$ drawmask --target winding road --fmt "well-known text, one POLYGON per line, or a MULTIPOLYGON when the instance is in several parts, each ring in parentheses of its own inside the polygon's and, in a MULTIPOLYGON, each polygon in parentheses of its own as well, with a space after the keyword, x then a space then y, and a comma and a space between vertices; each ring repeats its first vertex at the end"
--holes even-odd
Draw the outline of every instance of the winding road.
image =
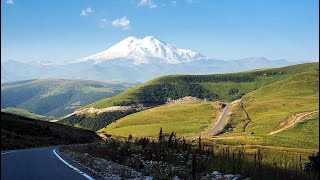
POLYGON ((85 168, 73 161, 68 158, 59 152, 59 146, 53 146, 51 147, 39 148, 31 149, 17 150, 1 152, 1 180, 86 180, 101 179, 97 177, 85 168))
POLYGON ((227 123, 227 118, 228 114, 230 111, 231 103, 227 103, 227 104, 222 113, 214 125, 209 131, 199 135, 195 136, 186 137, 186 139, 194 139, 199 137, 199 136, 203 137, 204 136, 213 135, 217 133, 218 133, 219 130, 222 130, 227 123))

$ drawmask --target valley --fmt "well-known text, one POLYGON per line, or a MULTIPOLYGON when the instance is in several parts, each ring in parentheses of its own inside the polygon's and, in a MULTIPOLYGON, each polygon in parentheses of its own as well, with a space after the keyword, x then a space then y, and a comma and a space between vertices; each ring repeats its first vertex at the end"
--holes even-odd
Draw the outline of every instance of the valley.
MULTIPOLYGON (((227 121, 219 132, 219 136, 204 136, 205 141, 223 144, 237 145, 244 144, 276 146, 280 144, 289 147, 301 147, 316 148, 320 142, 316 140, 317 134, 317 129, 310 130, 310 136, 309 141, 303 141, 304 136, 292 136, 268 135, 273 131, 289 116, 295 113, 313 111, 318 110, 318 67, 318 63, 309 63, 287 67, 263 70, 259 70, 240 73, 217 75, 191 76, 184 75, 180 76, 164 76, 129 89, 113 97, 100 100, 79 110, 72 115, 59 122, 71 125, 79 125, 83 128, 88 128, 92 124, 103 121, 103 114, 107 119, 106 128, 102 127, 93 129, 100 133, 113 134, 111 135, 126 137, 130 134, 134 137, 152 137, 157 136, 157 131, 161 126, 165 133, 175 132, 180 136, 193 136, 201 134, 213 126, 220 112, 219 108, 210 110, 204 107, 209 107, 217 101, 232 102, 230 111, 226 117, 227 121), (181 100, 187 96, 192 96, 196 99, 190 102, 181 100), (123 114, 115 118, 109 118, 111 112, 123 114), (196 98, 205 100, 199 102, 196 98), (185 103, 171 103, 176 101, 185 103), (241 137, 240 139, 231 137, 241 137), (197 115, 193 113, 201 113, 197 115)), ((304 121, 296 125, 304 123, 308 124, 313 121, 304 121)), ((314 113, 311 118, 317 118, 317 113, 314 113)))
POLYGON ((2 83, 1 86, 1 109, 10 107, 12 111, 12 108, 18 108, 26 110, 39 115, 61 117, 72 112, 81 107, 85 106, 102 98, 113 96, 137 84, 138 83, 114 82, 104 82, 84 80, 51 79, 43 79, 2 83))
POLYGON ((318 180, 320 166, 319 137, 319 0, 300 1, 254 0, 249 1, 199 0, 98 0, 69 1, 1 0, 1 180, 151 180, 318 180))
MULTIPOLYGON (((303 178, 307 176, 303 170, 303 164, 308 163, 308 156, 318 151, 319 141, 319 93, 319 63, 307 63, 288 67, 263 69, 236 73, 205 75, 173 75, 160 77, 128 89, 114 96, 108 97, 79 108, 73 112, 59 118, 37 115, 21 109, 10 108, 2 109, 3 113, 7 112, 48 121, 54 120, 56 124, 76 127, 88 131, 94 131, 104 140, 97 140, 93 143, 85 147, 65 147, 61 150, 70 158, 77 159, 84 165, 96 169, 101 175, 107 171, 100 171, 98 166, 93 166, 89 161, 97 161, 97 158, 105 158, 137 170, 138 162, 141 157, 146 164, 158 160, 157 156, 163 157, 170 168, 177 169, 182 168, 191 169, 190 164, 182 167, 174 164, 186 161, 191 164, 194 160, 186 154, 210 154, 213 150, 217 155, 211 160, 201 159, 196 166, 205 166, 206 171, 211 171, 210 167, 227 172, 240 172, 245 176, 268 178, 268 171, 276 171, 279 177, 286 176, 294 171, 297 177, 303 178), (240 159, 236 161, 246 167, 252 167, 258 162, 263 170, 257 174, 257 170, 246 170, 241 166, 234 167, 235 159, 229 158, 232 154, 240 159), (183 159, 175 162, 170 161, 171 153, 176 151, 182 153, 183 159), (281 172, 280 167, 287 166, 286 162, 291 165, 281 172), (255 160, 256 156, 264 156, 263 160, 255 160), (156 148, 160 148, 163 152, 159 154, 156 148), (122 155, 127 157, 127 161, 118 155, 122 155), (147 154, 140 157, 142 151, 147 154), (242 157, 241 153, 245 154, 245 158, 242 157)), ((182 177, 186 177, 191 175, 202 176, 202 174, 188 173, 181 170, 169 171, 182 177)), ((144 168, 142 170, 155 177, 160 174, 144 168)), ((6 139, 9 135, 3 134, 2 138, 6 139)), ((168 168, 163 165, 162 170, 168 168)), ((15 134, 14 139, 19 136, 15 134)), ((119 176, 129 176, 123 174, 119 176)))
POLYGON ((48 121, 60 119, 58 117, 48 116, 41 115, 30 112, 26 110, 17 108, 9 107, 7 108, 1 109, 1 112, 4 112, 17 115, 22 116, 28 118, 41 120, 48 121))
MULTIPOLYGON (((163 128, 164 133, 175 132, 179 137, 195 138, 201 134, 204 141, 220 144, 241 145, 255 145, 315 148, 319 145, 317 126, 313 126, 318 118, 318 85, 319 63, 307 63, 303 64, 279 68, 271 68, 237 73, 206 75, 179 75, 163 76, 131 88, 129 83, 121 85, 116 83, 110 88, 130 88, 112 97, 106 98, 79 108, 72 113, 59 118, 42 116, 22 110, 11 108, 3 109, 2 111, 45 120, 54 120, 55 122, 96 131, 101 134, 109 134, 116 137, 126 137, 130 136, 155 138, 159 129, 163 128), (228 102, 232 103, 227 106, 228 112, 223 115, 224 120, 213 133, 205 133, 213 127, 225 108, 228 102), (292 129, 299 128, 307 128, 308 134, 301 136, 291 134, 292 129), (291 116, 299 116, 297 121, 285 120, 291 116)), ((35 84, 46 82, 63 83, 67 85, 58 88, 70 87, 72 81, 68 82, 64 80, 31 80, 8 84, 4 84, 2 95, 13 88, 24 87, 35 88, 35 84)), ((35 91, 46 93, 56 95, 61 93, 59 89, 50 89, 51 91, 35 91)), ((101 86, 106 89, 96 89, 101 92, 110 91, 106 86, 101 86)), ((27 105, 27 102, 34 102, 34 100, 28 100, 24 103, 21 98, 21 103, 27 105)), ((86 91, 91 93, 88 86, 86 91)), ((46 94, 40 95, 45 99, 46 94)))

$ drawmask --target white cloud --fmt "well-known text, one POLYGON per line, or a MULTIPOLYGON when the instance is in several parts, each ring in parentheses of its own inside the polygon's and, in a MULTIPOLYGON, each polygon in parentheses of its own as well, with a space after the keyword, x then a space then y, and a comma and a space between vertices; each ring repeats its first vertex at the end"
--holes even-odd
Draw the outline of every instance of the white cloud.
POLYGON ((86 16, 95 11, 92 10, 92 8, 88 7, 87 8, 81 11, 80 16, 86 16))
POLYGON ((126 16, 124 16, 124 17, 116 19, 112 22, 112 26, 122 28, 124 30, 130 30, 131 28, 131 23, 129 19, 128 20, 126 16))
POLYGON ((174 6, 176 6, 177 2, 178 1, 173 0, 172 2, 171 0, 171 4, 174 6))
POLYGON ((6 0, 6 4, 14 4, 14 0, 6 0))
POLYGON ((150 8, 157 8, 157 4, 155 3, 151 0, 140 0, 140 3, 139 1, 138 6, 146 6, 150 8))

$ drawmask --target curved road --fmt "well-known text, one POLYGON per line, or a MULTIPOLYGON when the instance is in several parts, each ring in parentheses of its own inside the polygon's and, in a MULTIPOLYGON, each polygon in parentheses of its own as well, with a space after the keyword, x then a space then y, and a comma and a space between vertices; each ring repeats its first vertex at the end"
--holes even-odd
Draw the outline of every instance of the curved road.
POLYGON ((199 135, 197 136, 186 137, 186 139, 191 139, 198 138, 200 136, 214 135, 215 134, 225 126, 227 122, 227 116, 230 111, 231 103, 227 103, 227 104, 219 118, 216 122, 215 124, 210 131, 207 132, 199 135))
POLYGON ((40 148, 35 149, 15 150, 11 151, 1 152, 1 180, 81 180, 96 179, 100 179, 93 174, 89 171, 80 165, 74 162, 59 152, 59 146, 54 146, 50 147, 40 148))

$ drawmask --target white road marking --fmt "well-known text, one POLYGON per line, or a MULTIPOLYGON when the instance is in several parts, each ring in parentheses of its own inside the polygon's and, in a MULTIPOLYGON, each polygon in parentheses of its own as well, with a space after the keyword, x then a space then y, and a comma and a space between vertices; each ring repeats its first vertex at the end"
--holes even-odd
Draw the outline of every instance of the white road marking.
POLYGON ((90 180, 94 180, 94 179, 85 173, 81 171, 67 162, 63 159, 56 153, 56 149, 54 149, 53 152, 62 162, 68 166, 73 169, 77 172, 84 176, 85 177, 90 180))
POLYGON ((2 155, 12 153, 17 151, 7 151, 9 152, 4 152, 0 154, 2 155))

